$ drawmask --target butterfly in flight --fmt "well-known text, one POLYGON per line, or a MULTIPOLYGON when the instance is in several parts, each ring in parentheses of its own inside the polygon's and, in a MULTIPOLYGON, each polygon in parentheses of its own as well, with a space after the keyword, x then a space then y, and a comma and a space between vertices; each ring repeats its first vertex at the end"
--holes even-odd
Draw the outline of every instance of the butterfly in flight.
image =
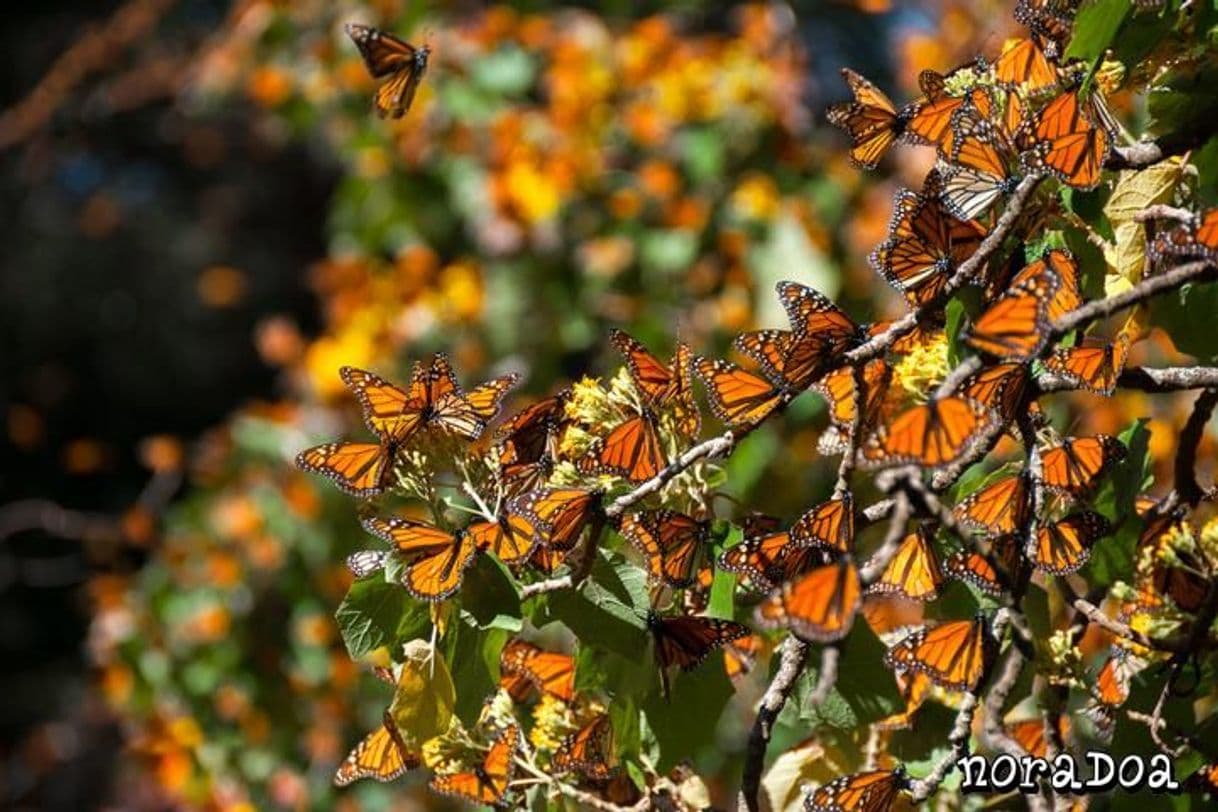
POLYGON ((924 626, 913 632, 887 651, 884 662, 894 670, 922 672, 938 685, 948 690, 965 691, 974 689, 985 672, 985 668, 996 648, 984 617, 980 616, 972 621, 946 621, 924 626))
POLYGON ((338 769, 333 779, 335 786, 346 786, 360 779, 369 778, 382 782, 392 781, 421 763, 420 755, 409 752, 390 712, 385 710, 382 725, 364 738, 352 750, 338 769))
POLYGON ((476 766, 473 770, 433 776, 429 784, 433 791, 473 803, 491 806, 500 806, 504 801, 515 770, 514 758, 519 742, 519 728, 513 725, 502 732, 497 740, 491 746, 482 763, 476 766))
POLYGON ((478 386, 467 394, 462 391, 445 355, 435 354, 428 368, 416 361, 410 385, 404 390, 372 373, 353 367, 341 367, 339 375, 360 404, 366 426, 378 437, 378 442, 331 442, 302 451, 295 459, 299 468, 328 477, 348 493, 361 497, 377 495, 387 486, 398 451, 420 431, 432 429, 467 440, 477 439, 497 412, 502 398, 519 379, 515 374, 505 375, 478 386))
POLYGON ((500 684, 518 702, 523 702, 533 688, 543 695, 549 695, 568 703, 575 698, 575 659, 569 655, 544 651, 536 645, 520 639, 513 639, 506 644, 500 653, 500 684))
POLYGON ((729 643, 752 634, 749 628, 733 621, 696 616, 663 617, 651 611, 647 618, 647 626, 654 641, 656 662, 659 669, 663 696, 667 700, 670 694, 667 672, 670 667, 677 666, 684 671, 693 670, 713 652, 729 643))
POLYGON ((375 109, 380 117, 400 118, 406 114, 410 108, 419 85, 427 70, 430 50, 427 45, 416 47, 393 35, 368 26, 348 22, 344 29, 358 49, 371 76, 376 79, 389 78, 378 89, 374 98, 375 109))

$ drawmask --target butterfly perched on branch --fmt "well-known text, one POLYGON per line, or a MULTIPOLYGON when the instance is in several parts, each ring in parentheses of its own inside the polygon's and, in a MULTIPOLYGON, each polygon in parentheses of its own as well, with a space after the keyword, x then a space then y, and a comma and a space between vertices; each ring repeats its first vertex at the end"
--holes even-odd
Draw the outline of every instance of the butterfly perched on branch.
POLYGON ((416 47, 393 35, 368 26, 348 22, 344 29, 358 49, 372 77, 378 79, 389 77, 378 89, 374 97, 374 108, 380 117, 401 118, 409 111, 420 83, 427 70, 430 50, 427 45, 416 47))
POLYGON ((370 778, 382 782, 392 781, 422 763, 419 754, 410 752, 405 744, 390 711, 385 710, 382 725, 364 738, 352 750, 338 769, 333 779, 336 786, 342 787, 364 778, 370 778))

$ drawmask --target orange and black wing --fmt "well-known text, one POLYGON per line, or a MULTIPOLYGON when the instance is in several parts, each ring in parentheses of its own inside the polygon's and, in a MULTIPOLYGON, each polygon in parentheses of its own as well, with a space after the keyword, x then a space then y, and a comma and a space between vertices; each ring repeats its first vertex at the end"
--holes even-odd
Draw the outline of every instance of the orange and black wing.
POLYGON ((1025 477, 1021 474, 1015 474, 996 481, 969 496, 954 508, 953 514, 963 527, 992 536, 1004 536, 1014 534, 1022 528, 1027 513, 1028 495, 1025 477))
POLYGON ((517 639, 509 642, 501 651, 500 660, 501 683, 519 702, 524 699, 530 687, 543 694, 551 695, 565 702, 571 702, 575 696, 575 662, 572 656, 545 651, 526 641, 517 639))
POLYGON ((728 643, 751 634, 749 628, 741 624, 721 619, 693 616, 661 617, 652 612, 647 621, 655 643, 656 660, 661 670, 675 665, 687 671, 696 667, 713 652, 728 643))
POLYGON ((331 442, 307 449, 296 456, 296 465, 303 470, 323 475, 330 479, 344 491, 358 497, 376 496, 385 489, 397 446, 387 443, 367 443, 331 442))
POLYGON ((1114 392, 1119 378, 1125 367, 1130 349, 1130 336, 1122 331, 1112 342, 1102 346, 1080 346, 1055 349, 1044 361, 1047 370, 1063 377, 1074 386, 1081 387, 1100 395, 1109 396, 1114 392))
POLYGON ((472 771, 433 776, 429 785, 433 791, 474 803, 490 806, 499 806, 504 802, 515 768, 514 758, 519 742, 519 728, 513 725, 502 732, 488 752, 482 763, 472 771))
POLYGON ((378 90, 375 97, 375 106, 379 116, 401 117, 409 110, 418 87, 427 69, 429 48, 416 48, 398 37, 370 27, 352 23, 345 26, 347 33, 357 47, 371 75, 375 78, 390 77, 378 90))
POLYGON ((923 673, 941 687, 949 690, 966 691, 976 688, 995 649, 986 621, 980 617, 971 621, 948 621, 918 629, 892 647, 886 654, 885 661, 889 667, 899 671, 917 671, 923 673))
POLYGON ((842 497, 830 500, 814 507, 802 514, 789 531, 791 543, 797 546, 818 547, 837 553, 847 553, 852 550, 854 539, 854 516, 853 499, 847 491, 842 497))
POLYGON ((601 511, 601 491, 574 488, 549 488, 528 492, 508 501, 509 512, 523 517, 531 523, 539 543, 548 549, 561 552, 569 550, 574 547, 585 527, 601 511))
POLYGON ((920 525, 915 531, 907 535, 876 581, 867 587, 867 596, 877 595, 901 596, 911 600, 924 601, 932 600, 937 596, 943 580, 943 574, 932 541, 933 535, 927 525, 920 525))
POLYGON ((1126 449, 1118 439, 1109 435, 1100 434, 1091 437, 1067 438, 1060 445, 1044 451, 1041 458, 1043 483, 1050 489, 1077 497, 1089 492, 1113 464, 1125 459, 1126 449))
POLYGON ((658 427, 651 412, 645 409, 643 413, 633 416, 612 429, 609 434, 595 441, 584 458, 580 459, 576 467, 584 473, 607 474, 621 477, 632 483, 641 483, 657 475, 668 464, 658 427))
POLYGON ((374 374, 355 367, 345 366, 340 369, 340 376, 349 390, 354 394, 360 405, 366 425, 380 437, 404 441, 418 428, 421 422, 424 403, 422 391, 414 384, 406 391, 374 374))
POLYGON ((694 571, 708 537, 708 525, 684 514, 664 509, 627 514, 621 521, 620 533, 646 558, 648 573, 653 580, 678 588, 684 588, 694 583, 694 571))
POLYGON ((887 812, 894 808, 899 793, 908 786, 908 779, 902 769, 860 772, 840 777, 829 783, 815 789, 805 798, 804 809, 808 812, 887 812))
POLYGON ((854 96, 854 102, 835 104, 826 111, 829 122, 844 131, 851 140, 850 158, 856 165, 868 169, 873 169, 898 137, 904 134, 908 117, 897 110, 889 98, 873 84, 859 74, 844 68, 841 72, 854 96))
POLYGON ((886 424, 879 427, 865 442, 862 449, 864 466, 875 468, 906 464, 915 464, 936 469, 955 462, 991 431, 995 424, 994 415, 981 404, 970 398, 954 395, 935 399, 908 409, 886 424))
POLYGON ((1031 93, 1057 85, 1057 70, 1035 38, 1027 37, 1008 42, 994 65, 994 74, 997 81, 1007 86, 1020 87, 1031 93))
POLYGON ((382 782, 392 781, 420 763, 419 756, 408 751, 391 715, 386 711, 382 725, 359 742, 352 750, 337 770, 333 780, 336 786, 346 786, 360 779, 369 778, 382 782))
POLYGON ((695 371, 706 387, 712 410, 719 419, 731 426, 744 426, 757 424, 774 412, 784 400, 784 393, 765 378, 746 371, 726 361, 699 357, 695 359, 695 371))
POLYGON ((823 643, 839 640, 848 635, 862 598, 862 588, 857 568, 847 555, 838 562, 814 569, 792 582, 786 583, 757 607, 755 617, 757 623, 764 628, 788 628, 799 638, 808 642, 823 643))
POLYGON ((1026 365, 1016 362, 1008 362, 991 365, 983 368, 966 379, 960 390, 961 394, 982 404, 997 415, 1004 424, 1012 420, 1024 405, 1030 373, 1026 365))
POLYGON ((738 544, 724 551, 719 560, 719 568, 738 574, 755 589, 769 591, 785 581, 790 580, 825 562, 825 551, 820 547, 795 545, 786 531, 753 535, 749 534, 738 544))
POLYGON ((1105 518, 1094 512, 1084 511, 1043 526, 1038 530, 1036 542, 1032 550, 1031 561, 1037 569, 1055 575, 1061 575, 1073 572, 1087 562, 1091 549, 1098 540, 1111 533, 1112 527, 1105 518))
POLYGON ((578 772, 595 781, 609 780, 614 771, 613 729, 609 716, 602 713, 577 731, 565 738, 553 755, 552 764, 556 774, 578 772))
POLYGON ((538 537, 533 522, 525 517, 505 511, 504 515, 494 522, 483 521, 472 523, 465 531, 477 549, 492 553, 507 566, 516 566, 528 560, 537 545, 538 537))
POLYGON ((991 596, 1001 596, 1014 581, 1022 565, 1022 559, 1019 542, 1015 536, 1004 536, 992 540, 990 547, 991 558, 1003 569, 1000 574, 988 559, 978 552, 964 550, 954 553, 944 561, 944 570, 949 576, 972 585, 991 596))
POLYGON ((1081 90, 1076 88, 1057 97, 1043 109, 1036 120, 1035 135, 1038 159, 1065 184, 1080 189, 1092 189, 1100 183, 1104 163, 1110 148, 1110 137, 1106 130, 1094 122, 1088 112, 1086 103, 1080 98, 1081 90))
POLYGON ((1056 275, 1047 270, 1015 283, 989 306, 972 324, 963 336, 966 343, 978 351, 1002 361, 1026 361, 1038 355, 1049 339, 1051 330, 1047 317, 1050 302, 1059 284, 1056 275))

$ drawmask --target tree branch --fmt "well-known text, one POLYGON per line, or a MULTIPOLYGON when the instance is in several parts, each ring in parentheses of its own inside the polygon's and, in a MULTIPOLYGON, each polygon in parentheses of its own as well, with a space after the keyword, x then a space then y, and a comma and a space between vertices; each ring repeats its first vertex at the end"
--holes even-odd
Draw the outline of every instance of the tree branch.
POLYGON ((805 666, 810 646, 793 635, 788 635, 781 647, 779 668, 761 700, 749 738, 746 751, 741 790, 742 802, 750 812, 756 812, 759 808, 758 796, 766 752, 774 723, 786 702, 805 666))
POLYGON ((1202 391, 1195 401, 1193 409, 1178 438, 1178 447, 1174 468, 1174 488, 1180 499, 1194 508, 1207 495, 1207 491, 1200 486, 1197 480, 1197 453, 1208 423, 1218 403, 1218 389, 1207 389, 1202 391))

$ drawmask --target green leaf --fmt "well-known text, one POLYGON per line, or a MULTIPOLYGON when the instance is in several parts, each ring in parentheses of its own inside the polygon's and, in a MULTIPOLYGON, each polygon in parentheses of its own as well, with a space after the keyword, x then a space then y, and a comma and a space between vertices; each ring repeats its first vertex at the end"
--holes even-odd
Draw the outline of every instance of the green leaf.
POLYGON ((737 574, 720 569, 715 569, 706 615, 726 619, 733 619, 735 615, 735 590, 737 582, 737 574))
POLYGON ((601 646, 622 656, 636 658, 648 641, 645 619, 649 606, 645 574, 642 569, 613 553, 601 551, 589 577, 578 590, 564 590, 549 594, 544 612, 533 620, 539 625, 553 621, 563 622, 583 643, 601 646))
POLYGON ((1085 61, 1093 61, 1110 48, 1116 35, 1132 6, 1131 0, 1096 0, 1083 6, 1078 13, 1074 25, 1072 38, 1066 53, 1066 58, 1075 58, 1085 61))
POLYGON ((1197 314, 1218 313, 1218 283, 1189 284, 1175 292, 1158 297, 1152 303, 1152 318, 1154 322, 1169 329, 1173 342, 1179 351, 1197 356, 1199 360, 1212 362, 1218 359, 1218 331, 1203 318, 1199 318, 1197 314))
POLYGON ((416 627, 429 625, 425 604, 414 601, 400 584, 387 582, 380 573, 356 580, 336 612, 335 617, 348 652, 353 659, 358 659, 378 648, 392 645, 416 627), (424 621, 419 624, 420 615, 424 621))
POLYGON ((733 693, 733 688, 724 670, 722 656, 716 653, 691 672, 674 673, 671 677, 671 699, 667 703, 658 691, 652 694, 642 708, 659 747, 660 755, 657 770, 662 774, 681 761, 689 758, 690 753, 701 751, 714 741, 716 728, 723 710, 733 693))
POLYGON ((679 137, 681 147, 677 152, 683 157, 686 169, 694 183, 699 185, 718 181, 723 177, 724 151, 723 134, 713 127, 686 130, 679 137))
POLYGON ((520 594, 515 582, 502 563, 487 555, 482 555, 466 573, 461 592, 462 609, 470 613, 481 628, 498 628, 517 633, 521 627, 520 594))
POLYGON ((1080 572, 1087 582, 1096 586, 1106 586, 1118 580, 1127 580, 1133 571, 1136 546, 1142 527, 1135 514, 1136 497, 1151 484, 1149 448, 1150 431, 1146 428, 1148 418, 1140 418, 1118 436, 1128 451, 1125 459, 1116 465, 1097 493, 1093 503, 1097 511, 1110 520, 1117 529, 1112 537, 1100 540, 1093 549, 1088 562, 1080 572))
POLYGON ((457 694, 456 712, 459 718, 468 725, 472 725, 479 715, 485 698, 496 690, 499 672, 498 665, 500 653, 510 635, 502 629, 481 630, 474 624, 467 621, 468 615, 463 615, 461 621, 452 623, 445 639, 447 657, 457 694))

